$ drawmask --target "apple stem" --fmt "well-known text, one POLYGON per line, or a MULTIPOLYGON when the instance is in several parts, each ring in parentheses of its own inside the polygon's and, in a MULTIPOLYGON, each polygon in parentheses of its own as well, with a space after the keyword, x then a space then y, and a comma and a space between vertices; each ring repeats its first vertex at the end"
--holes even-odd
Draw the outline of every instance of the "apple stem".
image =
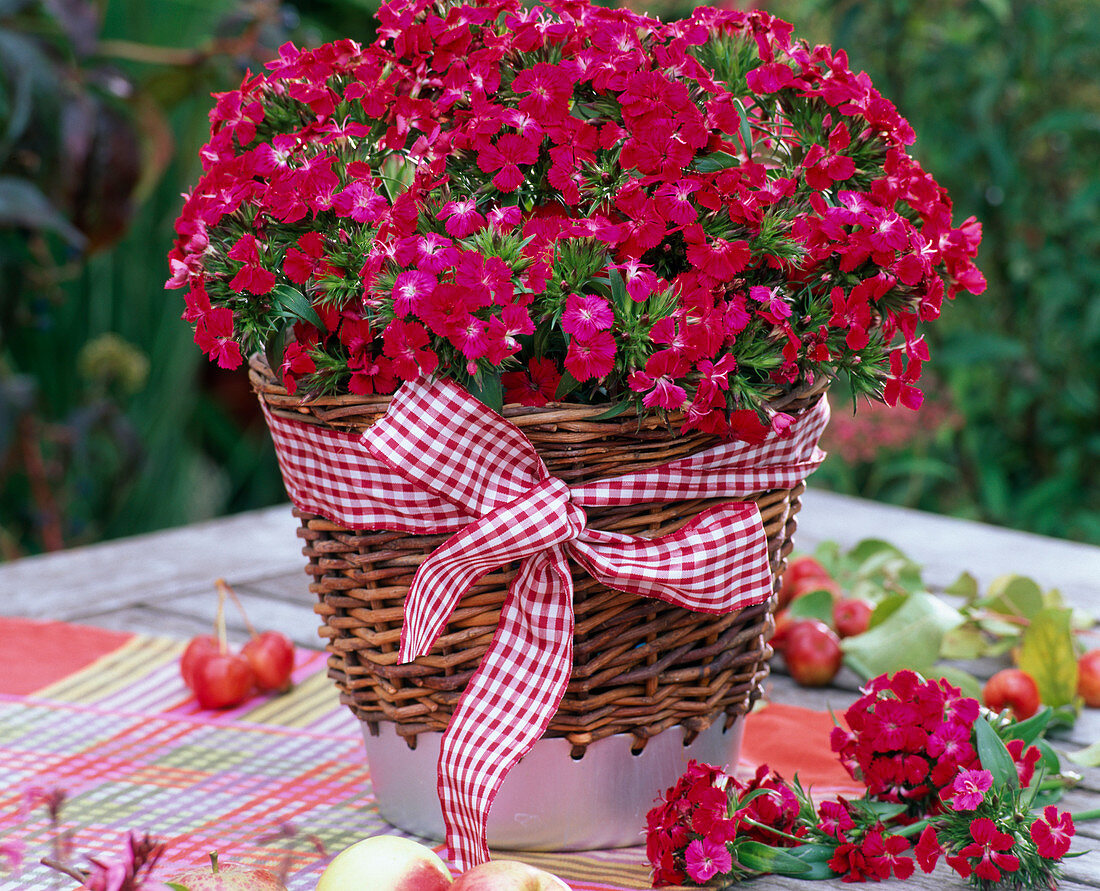
POLYGON ((241 614, 251 638, 255 638, 259 636, 257 631, 251 622, 242 603, 232 587, 223 579, 218 578, 215 583, 221 595, 225 597, 226 593, 231 598, 241 614))
POLYGON ((224 605, 225 605, 225 594, 220 586, 218 589, 218 602, 215 622, 215 626, 219 647, 219 653, 225 655, 228 651, 228 647, 227 634, 224 605))
POLYGON ((209 855, 212 867, 212 871, 215 875, 219 873, 218 856, 218 851, 212 851, 209 855))

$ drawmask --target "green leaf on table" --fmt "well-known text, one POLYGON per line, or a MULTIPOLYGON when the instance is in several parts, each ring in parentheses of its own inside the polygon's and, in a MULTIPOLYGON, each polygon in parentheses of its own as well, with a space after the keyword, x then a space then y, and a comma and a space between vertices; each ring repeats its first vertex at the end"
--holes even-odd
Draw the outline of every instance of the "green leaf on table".
POLYGON ((880 559, 887 557, 906 559, 904 553, 894 545, 881 539, 864 539, 856 544, 849 552, 848 556, 855 564, 861 567, 874 559, 880 559))
POLYGON ((963 623, 963 617, 957 610, 938 598, 925 592, 917 592, 907 596, 881 623, 861 634, 842 641, 846 664, 866 679, 885 673, 892 673, 905 667, 923 673, 938 659, 944 634, 963 623))
POLYGON ((1018 667, 1032 676, 1038 685, 1041 702, 1054 708, 1072 703, 1076 695, 1078 672, 1070 610, 1046 607, 1036 613, 1022 636, 1018 661, 1018 667))
POLYGON ((944 589, 944 593, 949 595, 961 597, 968 603, 976 600, 979 594, 979 587, 977 579, 970 573, 964 571, 957 579, 944 589))
POLYGON ((990 585, 982 602, 988 608, 994 612, 1031 619, 1044 607, 1042 590, 1034 580, 1020 575, 1003 575, 994 580, 990 585))
POLYGON ((1081 766, 1088 767, 1100 767, 1100 740, 1085 748, 1065 755, 1071 761, 1081 766))
POLYGON ((983 716, 974 722, 975 744, 982 767, 991 773, 996 787, 1009 785, 1015 788, 1019 786, 1019 779, 1014 762, 1002 739, 983 716))
POLYGON ((831 625, 832 619, 834 599, 832 593, 824 589, 817 589, 799 597, 790 603, 789 612, 792 619, 818 619, 827 625, 831 625))
POLYGON ((966 623, 947 632, 944 636, 941 648, 941 658, 949 660, 973 660, 985 656, 990 646, 978 626, 972 623, 966 623))
POLYGON ((828 571, 831 576, 836 577, 840 569, 842 561, 839 544, 835 541, 831 540, 827 540, 820 543, 815 549, 812 556, 828 571))
POLYGON ((968 672, 953 666, 938 665, 928 671, 928 678, 940 677, 954 686, 959 688, 964 696, 976 699, 980 702, 981 698, 982 684, 980 680, 968 672))
POLYGON ((873 611, 869 621, 869 630, 874 628, 882 624, 900 608, 908 600, 910 595, 906 594, 894 594, 886 597, 878 602, 873 611))

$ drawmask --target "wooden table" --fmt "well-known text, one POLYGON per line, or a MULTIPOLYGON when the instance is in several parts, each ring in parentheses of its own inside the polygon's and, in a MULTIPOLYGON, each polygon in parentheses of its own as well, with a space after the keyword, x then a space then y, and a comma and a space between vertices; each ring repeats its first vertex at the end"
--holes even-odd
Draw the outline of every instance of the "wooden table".
MULTIPOLYGON (((303 646, 320 646, 312 622, 303 616, 310 603, 294 519, 285 505, 209 522, 0 565, 0 607, 5 615, 54 618, 110 628, 186 638, 209 630, 214 610, 212 579, 223 576, 236 588, 257 626, 282 630, 303 646)), ((984 585, 1005 572, 1032 576, 1045 588, 1058 587, 1070 604, 1100 616, 1100 548, 1027 534, 811 490, 805 498, 795 544, 805 552, 828 538, 846 547, 866 537, 886 538, 924 566, 925 580, 934 588, 946 586, 966 569, 984 585)), ((845 709, 855 698, 859 679, 843 670, 832 687, 815 691, 801 689, 779 673, 769 679, 767 693, 773 700, 815 708, 845 709)), ((1072 891, 1100 888, 1099 822, 1080 825, 1074 850, 1089 850, 1085 856, 1067 861, 1063 888, 1072 891)), ((1065 797, 1063 806, 1075 812, 1100 807, 1100 769, 1082 770, 1082 782, 1065 797)), ((1072 751, 1100 739, 1100 710, 1086 710, 1069 738, 1054 741, 1064 751, 1072 751)), ((925 890, 967 887, 943 866, 930 876, 917 875, 907 883, 889 882, 884 886, 925 890)), ((765 877, 748 886, 763 891, 780 888, 842 887, 840 881, 806 885, 795 880, 765 877)), ((245 639, 244 626, 230 613, 231 638, 245 639)))

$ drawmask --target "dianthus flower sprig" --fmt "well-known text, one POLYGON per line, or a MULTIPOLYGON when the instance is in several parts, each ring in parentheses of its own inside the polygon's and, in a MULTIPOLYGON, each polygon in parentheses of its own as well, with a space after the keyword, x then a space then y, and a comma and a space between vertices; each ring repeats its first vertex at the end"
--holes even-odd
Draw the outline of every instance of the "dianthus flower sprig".
MULTIPOLYGON (((788 785, 763 765, 750 783, 742 783, 713 766, 694 764, 649 814, 647 822, 647 848, 656 884, 734 881, 766 871, 807 878, 842 878, 846 883, 910 878, 918 868, 930 873, 940 860, 983 891, 1004 887, 1030 891, 1056 887, 1061 862, 1069 853, 1075 818, 1054 805, 1066 783, 1056 755, 1041 739, 1054 714, 1050 708, 1021 723, 984 711, 944 681, 927 681, 910 671, 873 679, 845 716, 853 730, 833 735, 843 764, 868 787, 860 799, 836 797, 817 804, 796 778, 788 785), (915 747, 934 738, 955 740, 948 758, 952 772, 932 779, 928 770, 915 785, 894 769, 913 754, 897 737, 915 747), (893 707, 899 702, 913 706, 909 710, 893 707)), ((1076 814, 1076 820, 1100 818, 1100 811, 1076 814)))
POLYGON ((981 227, 972 219, 954 227, 949 197, 907 152, 913 131, 864 76, 851 73, 844 54, 792 40, 790 25, 765 14, 700 9, 688 20, 668 24, 633 13, 564 0, 526 10, 515 0, 466 4, 420 0, 382 6, 378 40, 367 48, 347 39, 306 52, 287 45, 267 70, 217 98, 199 180, 177 221, 169 285, 186 289, 186 312, 200 347, 224 368, 239 365, 246 353, 263 349, 291 392, 387 393, 422 374, 450 375, 492 404, 563 399, 679 414, 685 427, 751 439, 772 422, 767 399, 846 371, 856 392, 916 407, 922 398, 916 384, 928 352, 919 328, 961 289, 978 294, 985 285, 974 263, 981 227))

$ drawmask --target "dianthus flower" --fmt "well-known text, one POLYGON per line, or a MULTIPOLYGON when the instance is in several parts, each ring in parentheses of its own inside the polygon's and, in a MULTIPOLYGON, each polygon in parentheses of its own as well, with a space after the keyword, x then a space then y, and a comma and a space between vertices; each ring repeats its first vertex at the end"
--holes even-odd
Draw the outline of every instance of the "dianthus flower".
POLYGON ((971 823, 971 835, 974 842, 962 848, 954 858, 948 858, 949 864, 966 879, 971 871, 979 878, 996 882, 1002 879, 1001 871, 1013 872, 1019 869, 1019 859, 1013 854, 1008 853, 1014 847, 1014 840, 1010 834, 999 831, 993 821, 988 818, 979 818, 971 823), (980 858, 977 863, 970 862, 975 858, 980 858))
POLYGON ((1069 813, 1059 812, 1054 805, 1049 805, 1044 808, 1042 816, 1036 819, 1030 827, 1030 834, 1041 856, 1048 859, 1057 860, 1064 856, 1069 850, 1075 829, 1072 817, 1069 813))

